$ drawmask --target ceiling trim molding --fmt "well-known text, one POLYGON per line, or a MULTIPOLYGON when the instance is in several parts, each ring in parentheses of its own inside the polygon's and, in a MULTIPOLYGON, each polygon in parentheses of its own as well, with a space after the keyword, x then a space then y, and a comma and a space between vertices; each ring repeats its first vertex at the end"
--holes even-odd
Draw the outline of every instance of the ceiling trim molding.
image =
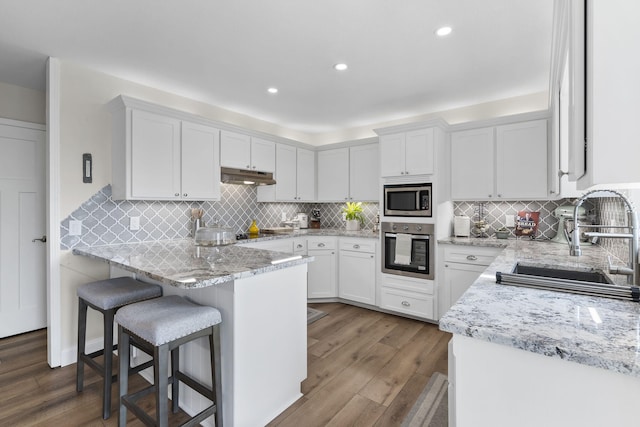
POLYGON ((387 127, 381 128, 373 129, 377 135, 385 135, 392 134, 417 130, 425 128, 436 127, 440 128, 445 131, 449 130, 450 126, 444 119, 440 118, 436 118, 425 121, 409 123, 387 127))

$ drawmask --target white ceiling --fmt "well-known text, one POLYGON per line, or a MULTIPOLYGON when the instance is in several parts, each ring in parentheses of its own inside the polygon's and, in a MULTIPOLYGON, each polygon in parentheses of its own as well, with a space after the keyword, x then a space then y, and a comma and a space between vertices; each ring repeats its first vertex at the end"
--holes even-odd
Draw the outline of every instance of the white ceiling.
POLYGON ((44 91, 45 57, 56 57, 303 132, 323 133, 548 90, 550 61, 553 0, 162 0, 0 0, 0 81, 44 91), (453 26, 453 34, 439 40, 433 30, 443 25, 453 26), (338 62, 346 62, 350 69, 340 74, 331 67, 338 62), (265 92, 269 85, 280 88, 276 96, 265 92))

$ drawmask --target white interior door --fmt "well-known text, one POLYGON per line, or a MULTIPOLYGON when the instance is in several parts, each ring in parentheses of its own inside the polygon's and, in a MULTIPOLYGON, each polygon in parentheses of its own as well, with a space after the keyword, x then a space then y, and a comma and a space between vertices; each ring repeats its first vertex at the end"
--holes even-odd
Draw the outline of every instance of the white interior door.
POLYGON ((45 228, 45 132, 0 122, 0 338, 46 327, 46 280, 45 267, 46 243, 38 239, 44 240, 45 228))

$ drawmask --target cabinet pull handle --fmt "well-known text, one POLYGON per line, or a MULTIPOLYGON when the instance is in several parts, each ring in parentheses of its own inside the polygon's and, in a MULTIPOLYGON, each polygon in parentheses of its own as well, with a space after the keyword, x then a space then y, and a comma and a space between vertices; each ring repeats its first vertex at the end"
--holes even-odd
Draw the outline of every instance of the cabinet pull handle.
POLYGON ((401 304, 406 307, 409 307, 410 305, 410 303, 409 302, 405 300, 406 301, 402 301, 401 304))
POLYGON ((251 169, 251 166, 249 165, 246 166, 247 169, 251 169))
POLYGON ((318 247, 325 247, 325 244, 323 243, 318 243, 318 247))
POLYGON ((303 245, 299 244, 298 243, 297 248, 302 248, 302 246, 303 245))
POLYGON ((445 267, 447 268, 450 266, 447 264, 445 264, 445 267))
POLYGON ((370 259, 371 257, 373 260, 374 256, 375 255, 370 255, 370 259))
POLYGON ((187 197, 188 195, 189 194, 185 193, 184 192, 183 197, 187 197))
POLYGON ((360 245, 356 244, 354 244, 353 247, 355 249, 359 249, 360 247, 360 245))
POLYGON ((179 197, 179 193, 175 193, 174 196, 179 197))
POLYGON ((474 255, 469 255, 465 258, 467 258, 467 260, 473 261, 477 260, 477 257, 474 255))
POLYGON ((501 194, 497 194, 497 195, 500 199, 502 196, 501 194))

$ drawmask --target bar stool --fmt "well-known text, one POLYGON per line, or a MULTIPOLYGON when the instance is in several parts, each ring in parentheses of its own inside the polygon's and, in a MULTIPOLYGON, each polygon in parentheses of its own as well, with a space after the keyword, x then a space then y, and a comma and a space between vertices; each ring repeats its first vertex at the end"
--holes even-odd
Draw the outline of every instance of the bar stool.
MULTIPOLYGON (((108 419, 111 412, 111 390, 113 382, 117 381, 117 375, 112 375, 113 357, 113 351, 119 347, 113 343, 114 316, 117 310, 125 305, 162 296, 162 286, 142 282, 129 277, 122 277, 88 283, 78 287, 77 294, 79 299, 78 314, 78 337, 76 387, 78 392, 83 391, 84 375, 84 367, 85 363, 99 373, 103 378, 103 419, 108 419), (86 355, 86 323, 88 306, 103 314, 104 331, 103 349, 86 355), (94 359, 104 354, 103 365, 100 364, 94 359)), ((137 372, 151 365, 151 362, 131 369, 131 372, 137 372)))
POLYGON ((121 348, 119 355, 120 378, 119 389, 120 402, 119 407, 119 426, 125 427, 128 408, 146 425, 164 427, 168 425, 168 406, 167 397, 169 383, 171 387, 172 411, 177 414, 179 407, 179 382, 183 383, 212 402, 212 404, 181 425, 186 426, 196 425, 215 413, 215 427, 222 427, 222 408, 219 400, 222 395, 221 384, 220 333, 221 313, 212 307, 195 304, 179 296, 173 295, 129 305, 117 311, 115 319, 119 326, 119 333, 118 337, 121 348), (209 339, 212 387, 208 387, 179 370, 179 350, 181 345, 207 335, 209 339), (130 358, 128 343, 132 337, 146 353, 153 354, 154 370, 154 384, 139 391, 128 394, 128 379, 126 374, 130 358), (155 421, 135 402, 150 393, 155 393, 156 413, 155 421), (169 353, 171 362, 171 376, 168 371, 169 353))

